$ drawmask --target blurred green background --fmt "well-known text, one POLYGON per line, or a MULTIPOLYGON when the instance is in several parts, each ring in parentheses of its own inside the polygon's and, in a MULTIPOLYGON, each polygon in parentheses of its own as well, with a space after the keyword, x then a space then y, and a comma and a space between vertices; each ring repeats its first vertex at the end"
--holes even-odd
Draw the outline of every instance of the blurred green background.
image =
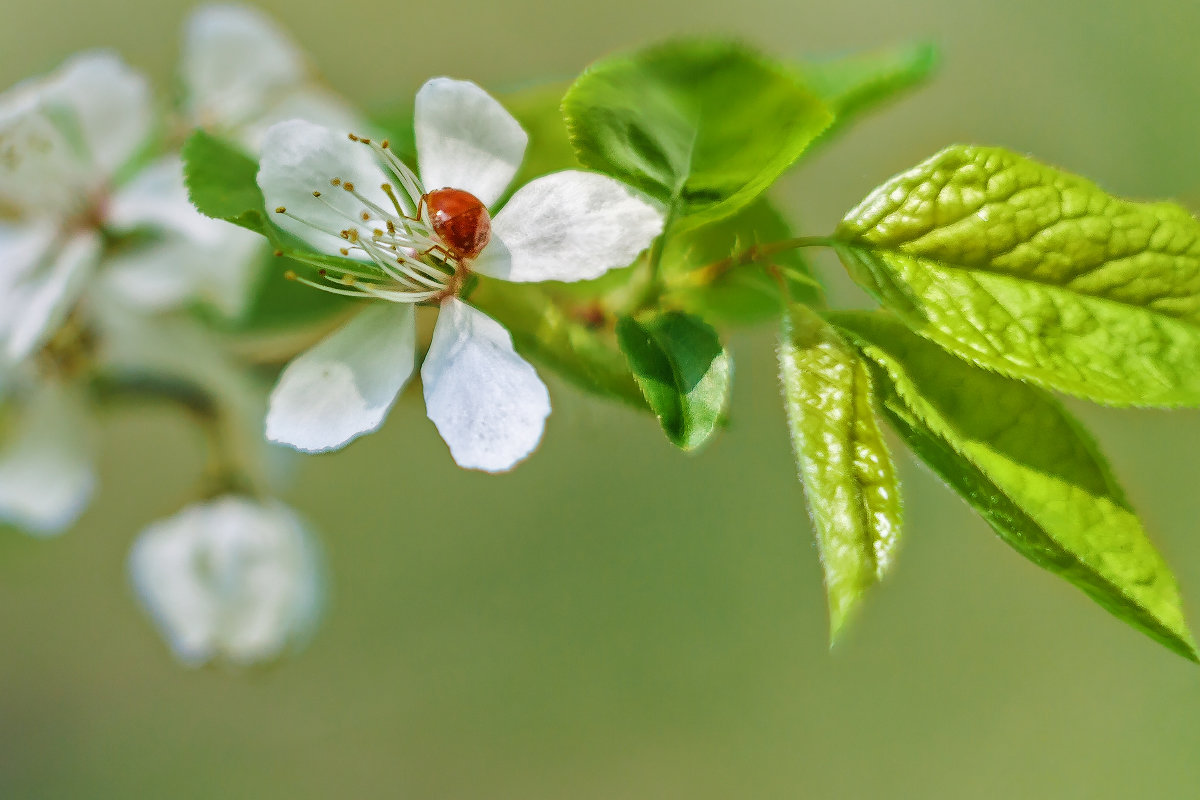
MULTIPOLYGON (((312 646, 298 658, 262 672, 187 671, 175 664, 135 605, 123 571, 126 550, 139 528, 188 501, 202 446, 183 418, 155 410, 117 416, 105 430, 102 495, 73 532, 44 543, 10 532, 0 537, 0 798, 213 797, 596 798, 1194 798, 1200 785, 1200 670, 1111 618, 1075 590, 1021 560, 931 476, 902 455, 909 522, 899 564, 837 650, 829 652, 821 577, 779 404, 770 329, 733 338, 738 366, 732 428, 695 458, 674 453, 651 420, 551 383, 555 406, 541 451, 512 475, 491 477, 457 471, 424 413, 417 386, 404 393, 384 430, 337 454, 304 461, 291 499, 322 531, 334 578, 331 609, 312 646)), ((824 3, 612 0, 594 4, 515 2, 273 2, 261 4, 288 26, 336 88, 363 104, 406 98, 428 76, 447 73, 495 87, 572 74, 607 52, 680 32, 738 33, 779 55, 838 52, 927 37, 943 45, 944 67, 933 86, 871 118, 784 181, 777 195, 806 232, 823 233, 874 184, 954 141, 1002 144, 1079 172, 1124 195, 1176 197, 1200 209, 1200 5, 1182 0, 973 3, 933 0, 824 3)), ((1116 412, 1082 406, 1182 583, 1194 623, 1200 620, 1199 412, 1116 412)), ((2 2, 0 84, 48 69, 77 48, 110 45, 169 87, 187 2, 176 0, 2 2)))

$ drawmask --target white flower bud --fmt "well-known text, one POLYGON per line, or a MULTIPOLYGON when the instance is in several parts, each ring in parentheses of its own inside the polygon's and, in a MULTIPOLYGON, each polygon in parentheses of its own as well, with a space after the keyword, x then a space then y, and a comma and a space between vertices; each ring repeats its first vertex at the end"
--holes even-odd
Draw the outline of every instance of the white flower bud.
POLYGON ((129 557, 130 576, 142 602, 178 658, 191 666, 220 661, 242 665, 270 660, 304 643, 316 622, 322 603, 322 569, 317 542, 294 511, 275 501, 260 502, 239 496, 227 496, 187 507, 175 515, 150 525, 139 537, 129 557))

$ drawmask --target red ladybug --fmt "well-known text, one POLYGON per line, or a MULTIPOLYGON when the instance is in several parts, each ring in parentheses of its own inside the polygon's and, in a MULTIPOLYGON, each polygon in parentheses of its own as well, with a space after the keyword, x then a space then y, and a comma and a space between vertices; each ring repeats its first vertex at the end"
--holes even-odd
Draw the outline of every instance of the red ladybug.
POLYGON ((485 206, 478 198, 466 191, 450 188, 442 188, 427 193, 422 199, 427 208, 433 229, 442 241, 451 256, 460 261, 470 260, 478 256, 490 239, 490 217, 485 206))

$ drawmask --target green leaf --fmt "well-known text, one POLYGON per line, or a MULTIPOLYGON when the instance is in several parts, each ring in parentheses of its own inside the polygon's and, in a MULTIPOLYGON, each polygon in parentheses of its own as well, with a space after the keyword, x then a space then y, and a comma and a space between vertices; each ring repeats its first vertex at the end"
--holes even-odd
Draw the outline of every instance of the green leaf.
POLYGON ((823 293, 800 249, 786 250, 772 256, 769 261, 741 265, 714 273, 708 268, 755 245, 789 239, 794 234, 769 200, 761 198, 731 217, 669 236, 663 249, 660 270, 668 289, 664 302, 712 320, 743 325, 778 318, 788 299, 782 296, 780 284, 772 272, 776 272, 786 285, 791 300, 812 305, 823 305, 823 293))
POLYGON ((656 415, 669 439, 681 449, 692 450, 707 441, 723 419, 729 398, 731 375, 730 360, 715 331, 699 318, 679 312, 666 312, 638 318, 621 317, 616 326, 618 340, 645 398, 656 415))
POLYGON ((795 73, 736 44, 710 41, 679 41, 596 62, 573 84, 563 101, 563 113, 579 160, 588 167, 611 174, 667 204, 675 218, 684 218, 684 227, 729 216, 752 201, 789 167, 833 119, 828 109, 806 89, 795 73))
POLYGON ((799 68, 806 84, 835 113, 835 121, 821 138, 826 139, 853 119, 879 105, 925 82, 937 68, 938 56, 936 47, 929 43, 916 43, 822 61, 805 63, 799 68))
POLYGON ((647 409, 646 402, 631 373, 625 359, 617 347, 611 329, 589 325, 583 318, 573 318, 564 306, 557 303, 546 286, 523 284, 480 278, 469 299, 472 303, 504 325, 513 336, 517 350, 540 365, 556 372, 578 387, 606 398, 618 400, 637 408, 647 409))
POLYGON ((831 641, 835 640, 865 592, 882 577, 891 564, 901 527, 901 502, 895 470, 874 414, 870 374, 858 353, 812 310, 796 305, 784 317, 779 353, 781 379, 792 442, 816 531, 829 603, 831 641))
POLYGON ((1136 203, 1109 196, 1091 182, 997 148, 952 147, 878 188, 844 219, 836 235, 839 253, 852 273, 913 329, 964 358, 999 372, 1103 403, 1117 405, 1173 406, 1200 403, 1200 223, 1181 207, 1166 203, 1136 203))
POLYGON ((1199 661, 1194 642, 1184 620, 1181 601, 1173 574, 1149 540, 1095 443, 1054 397, 1039 388, 976 368, 915 335, 885 313, 843 312, 828 316, 872 364, 875 385, 890 422, 915 452, 983 517, 1007 543, 1031 561, 1078 586, 1110 612, 1185 657, 1199 661))
POLYGON ((256 161, 235 147, 201 130, 195 130, 185 142, 182 148, 186 184, 191 201, 200 212, 211 217, 228 221, 259 233, 265 233, 264 200, 256 180, 258 165, 256 161))

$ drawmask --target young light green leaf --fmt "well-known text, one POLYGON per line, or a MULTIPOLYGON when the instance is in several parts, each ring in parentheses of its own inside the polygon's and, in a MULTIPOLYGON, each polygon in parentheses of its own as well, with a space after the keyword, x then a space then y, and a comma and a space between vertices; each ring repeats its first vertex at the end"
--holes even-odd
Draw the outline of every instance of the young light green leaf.
POLYGON ((195 130, 185 142, 182 148, 186 184, 191 201, 199 211, 207 216, 228 221, 259 233, 264 233, 264 201, 256 180, 258 165, 253 159, 235 147, 201 130, 195 130))
POLYGON ((1041 389, 972 366, 909 331, 892 316, 884 313, 843 312, 827 315, 869 360, 884 411, 899 434, 924 461, 983 516, 1007 543, 1031 561, 1075 584, 1110 612, 1185 657, 1198 661, 1194 640, 1185 623, 1181 601, 1173 574, 1150 541, 1095 443, 1058 401, 1041 389))
POLYGON ((857 352, 812 310, 798 304, 785 313, 779 351, 780 373, 792 442, 815 528, 824 572, 829 605, 831 642, 835 640, 865 592, 879 580, 889 568, 900 533, 902 508, 895 470, 874 414, 870 373, 857 352))
POLYGON ((669 236, 664 246, 661 261, 661 275, 667 286, 664 302, 712 320, 744 325, 777 318, 788 300, 818 306, 823 304, 823 293, 800 249, 783 250, 766 260, 720 270, 721 262, 756 245, 789 239, 794 234, 768 199, 760 198, 733 216, 669 236), (788 293, 784 297, 781 281, 788 293))
POLYGON ((731 363, 714 330, 699 318, 680 312, 665 312, 639 318, 623 317, 617 323, 617 338, 645 398, 658 417, 665 433, 672 442, 685 451, 695 449, 708 440, 723 420, 730 393, 731 363))
POLYGON ((844 219, 837 232, 838 251, 853 274, 913 329, 959 355, 998 372, 1103 403, 1117 405, 1172 406, 1200 403, 1200 223, 1181 207, 1166 203, 1135 203, 1110 196, 1090 182, 1003 150, 979 147, 952 147, 878 188, 844 219))
POLYGON ((581 163, 621 179, 665 203, 684 227, 725 217, 744 207, 777 179, 833 119, 827 107, 806 88, 795 73, 740 46, 726 42, 679 41, 600 61, 589 67, 567 92, 562 106, 572 143, 581 163))
POLYGON ((519 284, 481 278, 470 296, 471 302, 506 327, 512 333, 517 350, 543 367, 553 370, 578 387, 600 396, 621 401, 636 408, 647 409, 646 401, 633 377, 626 360, 618 349, 611 330, 589 325, 584 318, 573 318, 565 308, 557 303, 544 287, 531 284, 519 284))
POLYGON ((937 67, 938 55, 935 45, 927 43, 916 43, 822 61, 805 63, 799 67, 807 86, 831 108, 835 115, 835 123, 823 134, 824 138, 861 114, 926 81, 937 67))

